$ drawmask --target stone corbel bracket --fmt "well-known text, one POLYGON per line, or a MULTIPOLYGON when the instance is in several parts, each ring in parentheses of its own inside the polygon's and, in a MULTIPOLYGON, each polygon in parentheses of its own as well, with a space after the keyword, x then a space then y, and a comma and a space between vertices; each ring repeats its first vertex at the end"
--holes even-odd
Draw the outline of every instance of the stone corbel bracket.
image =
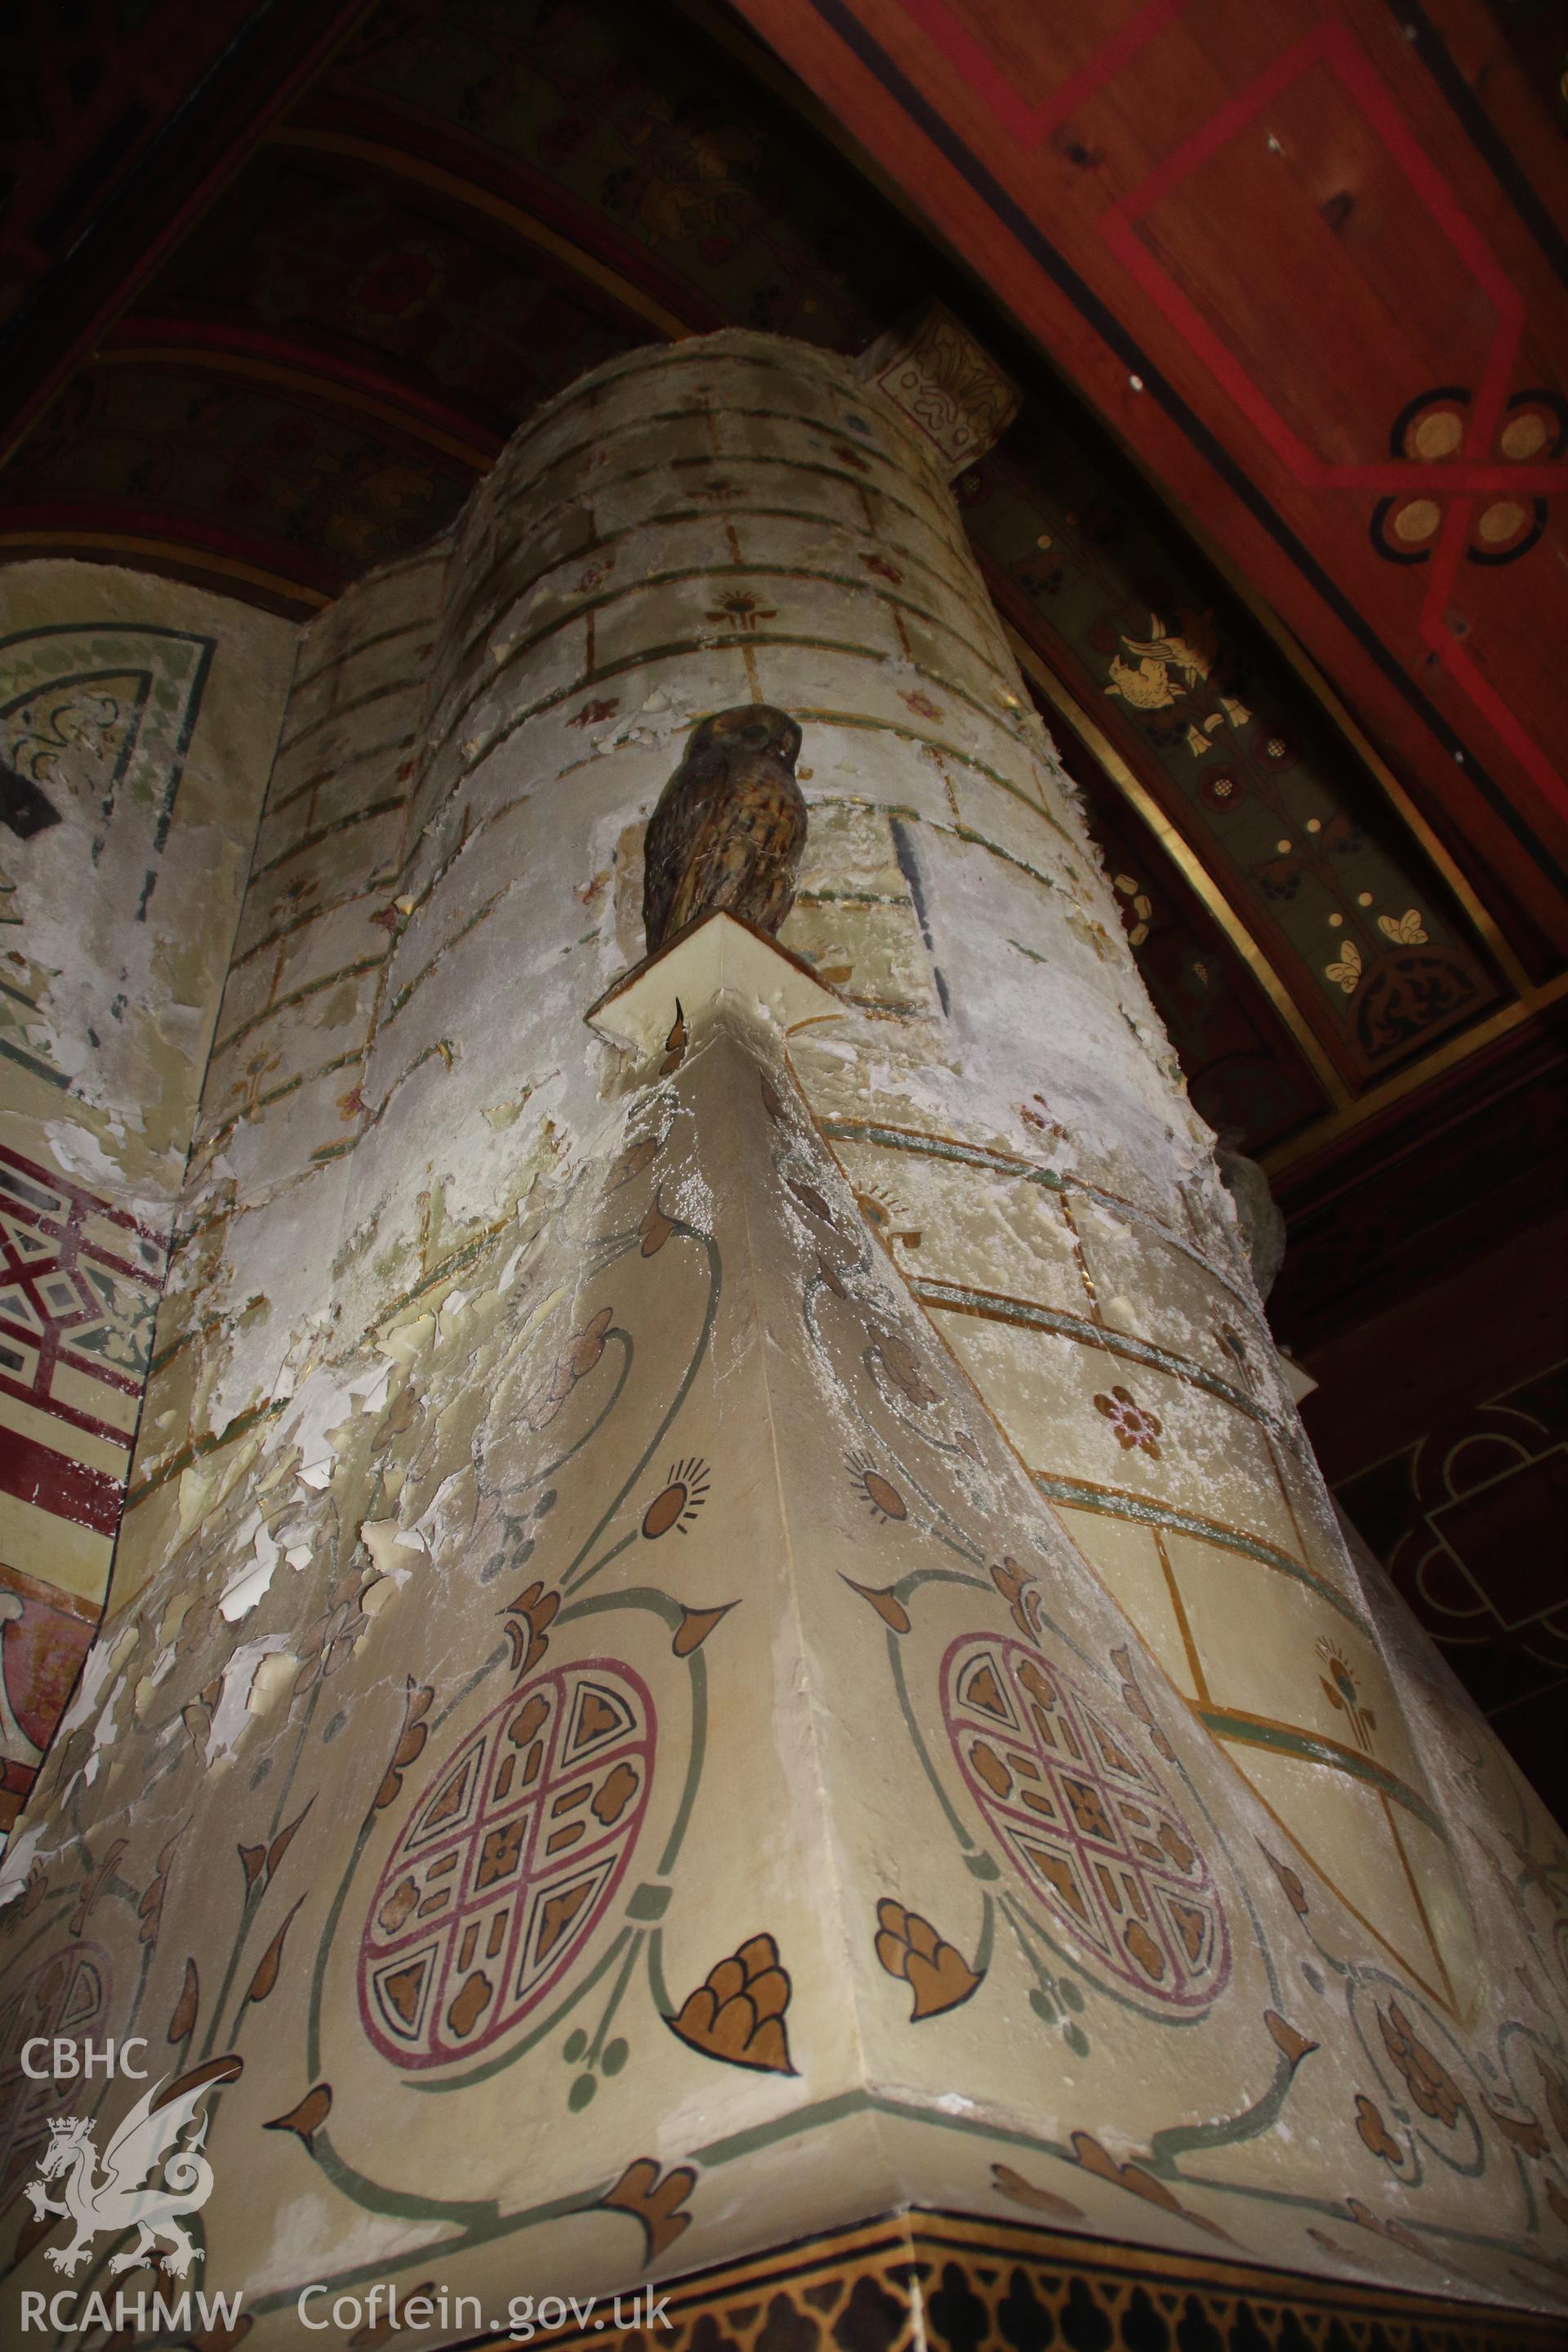
POLYGON ((878 385, 927 444, 943 478, 951 480, 981 459, 999 440, 1021 406, 1020 389, 960 321, 942 303, 932 300, 921 310, 874 341, 856 364, 863 381, 878 385))
POLYGON ((721 910, 707 914, 615 984, 584 1015, 586 1024, 627 1056, 626 1075, 643 1076, 647 1063, 672 1067, 700 1034, 730 1015, 789 1034, 815 1023, 844 1017, 850 1009, 798 957, 741 919, 721 910))

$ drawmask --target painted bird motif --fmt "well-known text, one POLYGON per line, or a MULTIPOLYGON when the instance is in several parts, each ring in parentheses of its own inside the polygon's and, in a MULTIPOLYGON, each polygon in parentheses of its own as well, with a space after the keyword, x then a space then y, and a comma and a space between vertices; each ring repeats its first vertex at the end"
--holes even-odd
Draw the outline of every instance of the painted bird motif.
POLYGON ((718 712, 693 730, 680 765, 664 789, 648 824, 645 846, 644 919, 648 953, 653 953, 707 912, 724 909, 770 934, 776 933, 791 909, 807 826, 806 806, 793 772, 802 742, 801 730, 786 714, 767 704, 751 703, 718 712))

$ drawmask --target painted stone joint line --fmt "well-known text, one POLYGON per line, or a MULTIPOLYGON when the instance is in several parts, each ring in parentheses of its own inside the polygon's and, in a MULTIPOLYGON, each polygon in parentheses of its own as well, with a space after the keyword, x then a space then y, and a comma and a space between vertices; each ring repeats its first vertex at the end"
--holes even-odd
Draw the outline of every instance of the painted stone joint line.
POLYGON ((347 754, 342 759, 313 772, 274 801, 269 797, 263 813, 265 819, 279 816, 305 794, 333 780, 378 759, 385 759, 405 751, 418 740, 416 733, 411 732, 367 746, 347 754))
POLYGON ((7 1059, 59 1089, 68 1089, 71 1082, 68 1074, 58 1070, 5 1038, 0 1038, 0 1055, 7 1059))
MULTIPOLYGON (((701 563, 654 572, 584 598, 508 646, 505 659, 468 700, 444 733, 445 740, 476 701, 493 689, 495 678, 580 619, 602 614, 630 599, 642 598, 648 590, 697 581, 723 583, 742 580, 793 580, 835 586, 913 617, 953 638, 973 658, 1000 681, 1007 677, 1003 667, 949 618, 895 593, 874 581, 810 567, 740 560, 728 563, 701 563)), ((939 673, 911 661, 910 667, 953 694, 961 694, 985 712, 989 707, 939 673)), ((584 548, 570 562, 592 556, 593 548, 584 548)), ((484 631, 470 641, 470 649, 491 632, 484 631)), ((997 720, 1010 734, 1016 730, 1004 719, 997 720)), ((658 518, 645 529, 661 526, 666 519, 658 518)))
MULTIPOLYGON (((728 526, 754 521, 805 524, 818 537, 845 541, 861 554, 869 549, 921 571, 944 597, 961 595, 974 607, 957 560, 950 569, 903 539, 894 538, 889 530, 812 509, 737 499, 725 502, 721 517, 728 526)), ((594 534, 570 554, 551 556, 536 570, 523 575, 505 592, 509 603, 515 604, 539 584, 573 565, 593 559, 654 527, 663 533, 698 523, 710 526, 720 518, 710 503, 667 509, 653 519, 638 519, 594 534)), ((497 558, 475 594, 475 602, 505 580, 511 558, 497 558)), ((465 646, 469 652, 486 631, 476 631, 465 646)), ((941 539, 936 541, 945 556, 954 551, 941 539)))
MULTIPOLYGON (((610 664, 591 666, 571 683, 521 709, 467 754, 451 790, 472 775, 479 764, 531 719, 602 682, 659 660, 725 648, 758 648, 769 645, 796 646, 882 665, 902 659, 892 649, 859 646, 840 638, 759 631, 725 634, 704 632, 695 638, 642 648, 610 664)), ((1018 799, 1076 849, 1080 845, 1035 797, 963 748, 896 721, 874 719, 862 713, 831 714, 813 711, 805 715, 820 719, 831 716, 845 726, 882 727, 918 745, 927 745, 986 778, 1018 799)), ((1037 756, 1019 722, 994 709, 944 674, 921 664, 909 663, 909 667, 943 692, 966 704, 1028 759, 1037 756)), ((448 721, 422 766, 426 775, 450 744, 477 696, 448 721)), ((585 610, 566 615, 551 628, 563 627, 585 616, 585 610)))
POLYGON ((794 632, 703 631, 696 636, 637 649, 612 662, 591 668, 574 680, 514 713, 468 757, 452 787, 453 792, 473 776, 483 762, 532 719, 597 685, 659 661, 730 650, 755 650, 769 646, 836 653, 883 665, 893 656, 881 648, 847 646, 832 640, 794 632))
POLYGON ((302 912, 291 921, 280 926, 233 957, 230 969, 235 971, 258 955, 279 945, 310 925, 368 898, 381 895, 377 890, 361 887, 302 912))
MULTIPOLYGON (((483 762, 519 729, 557 706, 617 676, 657 661, 718 650, 755 648, 769 645, 833 652, 881 664, 892 657, 874 648, 853 647, 837 641, 773 633, 704 634, 700 639, 652 646, 594 669, 516 713, 463 762, 446 792, 448 800, 473 778, 483 762)), ((862 713, 795 708, 789 713, 803 723, 832 724, 868 731, 889 732, 917 746, 931 748, 1022 802, 1035 816, 1057 830, 1074 850, 1079 845, 1023 789, 956 744, 927 735, 894 720, 871 718, 862 713)), ((928 821, 999 856, 1048 888, 1058 887, 1016 856, 966 828, 942 826, 937 819, 928 821)))
POLYGON ((398 697, 420 695, 424 689, 424 680, 400 680, 370 689, 354 698, 331 709, 298 729, 294 734, 279 742, 276 755, 279 760, 286 757, 309 738, 334 723, 345 720, 358 712, 398 697))
POLYGON ((445 956, 488 918, 511 885, 508 882, 502 884, 399 990, 378 1026, 378 1036, 389 1027, 416 992, 431 975, 445 956))
POLYGON ((1350 1601, 1303 1564, 1262 1539, 1184 1507, 1085 1480, 1037 1470, 1029 1475, 1048 1499, 1110 1517, 1125 1518, 1153 1527, 1162 1527, 1244 1555, 1310 1588, 1371 1640, 1377 1639, 1371 1624, 1350 1601))
POLYGON ((375 802, 302 836, 292 846, 257 869, 252 877, 252 884, 335 835, 406 806, 408 799, 404 795, 375 802))
POLYGON ((1005 1172, 1059 1193, 1072 1192, 1101 1207, 1119 1219, 1144 1226, 1167 1245, 1181 1253, 1224 1287, 1254 1321, 1254 1311, 1234 1279, 1183 1236, 1140 1206, 1076 1177, 1068 1177, 1029 1160, 984 1147, 875 1122, 838 1118, 823 1120, 823 1132, 837 1139, 868 1141, 879 1147, 1005 1172))
POLYGON ((1415 1791, 1384 1767, 1331 1738, 1236 1711, 1188 1702, 1207 1728, 1215 1737, 1290 1754, 1351 1774, 1394 1799, 1447 1842, 1442 1824, 1430 1807, 1415 1791))
POLYGON ((343 668, 368 651, 403 637, 437 627, 442 617, 438 606, 429 616, 399 624, 395 626, 374 632, 353 644, 310 670, 296 675, 290 686, 290 698, 301 693, 323 677, 343 668))
POLYGON ((320 993, 340 982, 346 981, 380 968, 387 960, 386 953, 363 958, 301 986, 250 1016, 213 1046, 211 1059, 231 1050, 244 1038, 278 1014, 320 993))
MULTIPOLYGON (((894 557, 926 574, 942 599, 967 599, 965 583, 904 542, 858 524, 806 509, 731 502, 723 509, 723 520, 730 524, 784 521, 806 525, 817 535, 845 540, 862 552, 868 541, 875 551, 894 557)), ((556 573, 603 556, 626 540, 641 536, 651 525, 641 519, 595 535, 567 557, 553 557, 524 576, 506 592, 506 607, 512 608, 556 573)), ((672 532, 695 523, 710 526, 716 519, 712 508, 693 506, 665 511, 656 519, 660 533, 672 532)), ((473 632, 462 647, 459 666, 467 666, 494 629, 493 622, 473 632)), ((477 603, 507 572, 509 558, 497 560, 474 596, 477 603)), ((465 714, 476 698, 469 697, 460 709, 465 714)))
POLYGON ((127 1493, 124 1508, 127 1513, 158 1488, 196 1461, 247 1434, 254 1426, 282 1414, 291 1399, 279 1397, 249 1408, 231 1419, 221 1431, 195 1438, 127 1493))
MULTIPOLYGON (((551 419, 548 409, 510 445, 507 454, 508 485, 499 503, 502 513, 521 500, 531 499, 555 468, 601 450, 609 442, 664 425, 685 425, 728 416, 796 426, 805 434, 828 435, 845 429, 799 409, 727 404, 721 408, 685 406, 631 415, 621 424, 604 424, 594 436, 571 442, 547 457, 523 482, 510 481, 510 456, 525 446, 551 419)), ((882 411, 880 421, 899 431, 908 446, 924 454, 923 446, 894 407, 890 415, 882 411)), ((683 462, 702 464, 710 467, 749 461, 751 453, 714 453, 683 462)), ((899 478, 904 478, 872 442, 862 444, 857 436, 856 452, 879 460, 899 478)), ((661 355, 656 364, 683 364, 681 358, 674 354, 661 355)))
MULTIPOLYGON (((452 1040, 442 1038, 428 1044, 393 1078, 380 1100, 355 1135, 331 1149, 331 1156, 342 1156, 352 1150, 377 1126, 399 1091, 421 1068, 434 1059, 440 1058, 449 1070, 452 1065, 453 1048, 452 1040)), ((311 1154, 313 1159, 325 1159, 329 1154, 323 1150, 311 1154)))
POLYGON ((911 908, 912 901, 907 894, 847 890, 826 888, 796 890, 795 901, 795 905, 840 905, 856 908, 886 907, 906 909, 911 908))
MULTIPOLYGON (((216 1150, 234 1130, 261 1111, 319 1079, 364 1059, 368 1048, 363 1045, 304 1072, 298 1073, 283 1083, 258 1096, 253 1103, 226 1118, 219 1125, 197 1139, 203 1150, 216 1150)), ((215 1220, 195 1222, 185 1229, 186 1236, 204 1229, 215 1220)))
MULTIPOLYGON (((816 808, 854 807, 909 824, 917 824, 985 850, 1049 892, 1060 893, 1061 883, 972 827, 931 815, 899 803, 877 801, 861 796, 807 794, 809 805, 816 808)), ((945 757, 953 758, 1024 803, 1034 815, 1049 824, 1075 847, 1060 824, 1017 787, 952 747, 895 722, 871 719, 860 714, 795 707, 788 714, 801 723, 818 723, 889 732, 921 746, 940 750, 945 757)))
POLYGON ((935 945, 926 905, 923 883, 912 843, 900 818, 889 817, 889 824, 899 868, 908 885, 912 906, 922 940, 931 960, 931 971, 943 1015, 952 1018, 951 995, 944 974, 935 960, 935 945))
MULTIPOLYGON (((750 452, 731 459, 708 456, 668 458, 657 464, 630 467, 598 480, 587 481, 535 517, 535 529, 543 529, 568 509, 584 505, 588 497, 600 498, 607 491, 653 477, 667 478, 669 475, 700 470, 710 473, 723 466, 745 467, 838 483, 857 492, 864 488, 855 474, 829 465, 750 452)), ((931 530, 929 518, 889 489, 879 487, 875 494, 896 512, 931 530)), ((716 499, 710 512, 721 516, 725 509, 716 499)), ((657 527, 659 517, 648 517, 647 527, 657 527)), ((932 528, 933 539, 941 537, 932 528)))
POLYGON ((1254 1401, 1202 1365, 1154 1341, 1061 1310, 1005 1294, 981 1292, 958 1286, 910 1276, 910 1289, 924 1302, 988 1319, 1043 1329, 1142 1364, 1197 1387, 1266 1427, 1278 1428, 1276 1419, 1254 1401))

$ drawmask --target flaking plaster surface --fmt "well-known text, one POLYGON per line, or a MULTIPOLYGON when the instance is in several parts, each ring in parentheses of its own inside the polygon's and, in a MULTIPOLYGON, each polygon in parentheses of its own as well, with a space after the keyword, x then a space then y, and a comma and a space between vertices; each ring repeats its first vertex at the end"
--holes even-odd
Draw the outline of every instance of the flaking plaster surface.
MULTIPOLYGON (((454 2293, 602 2292, 906 2202, 1041 2215, 1091 2234, 1535 2307, 1560 2307, 1568 2187, 1561 1844, 1483 1726, 1412 1656, 1342 1540, 1279 1372, 1232 1213, 1060 766, 1026 700, 930 446, 847 363, 767 338, 731 333, 618 362, 540 412, 437 549, 366 581, 303 635, 204 1091, 108 1622, 5 1873, 9 2048, 92 1969, 95 2031, 147 2031, 180 2069, 232 2053, 242 2071, 212 2096, 205 2282, 247 2288, 258 2344, 292 2342, 300 2284, 437 2277, 454 2293), (652 1055, 616 1048, 584 1018, 638 956, 639 830, 697 719, 752 698, 795 716, 812 829, 784 946, 838 1007, 793 1033, 690 976, 652 1055)), ((35 2161, 44 2111, 17 2077, 8 2089, 9 2181, 35 2161)))

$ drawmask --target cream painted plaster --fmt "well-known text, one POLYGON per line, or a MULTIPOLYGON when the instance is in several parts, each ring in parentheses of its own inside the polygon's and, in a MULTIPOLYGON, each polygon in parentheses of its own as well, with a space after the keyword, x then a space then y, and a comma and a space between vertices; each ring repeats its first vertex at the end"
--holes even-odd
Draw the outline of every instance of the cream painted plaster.
MULTIPOLYGON (((544 409, 516 438, 443 546, 364 583, 305 633, 207 1077, 107 1628, 5 1871, 14 2035, 68 1996, 90 1944, 100 2031, 146 2031, 177 2068, 235 2060, 212 2093, 204 2283, 247 2290, 256 2348, 299 2342, 294 2294, 308 2279, 435 2281, 498 2312, 513 2292, 604 2292, 904 2204, 1047 2213, 1091 2235, 1560 2310, 1568 2184, 1563 1849, 1539 1808, 1346 1550, 1281 1377, 1223 1186, 1135 968, 1069 785, 1025 697, 934 455, 875 387, 820 352, 731 333, 618 361, 544 409), (701 947, 642 976, 617 1045, 586 1022, 639 959, 640 829, 699 719, 752 698, 795 717, 812 831, 783 950, 809 965, 808 1011, 701 947)), ((12 2101, 9 2178, 34 2162, 50 2090, 12 2101)))

